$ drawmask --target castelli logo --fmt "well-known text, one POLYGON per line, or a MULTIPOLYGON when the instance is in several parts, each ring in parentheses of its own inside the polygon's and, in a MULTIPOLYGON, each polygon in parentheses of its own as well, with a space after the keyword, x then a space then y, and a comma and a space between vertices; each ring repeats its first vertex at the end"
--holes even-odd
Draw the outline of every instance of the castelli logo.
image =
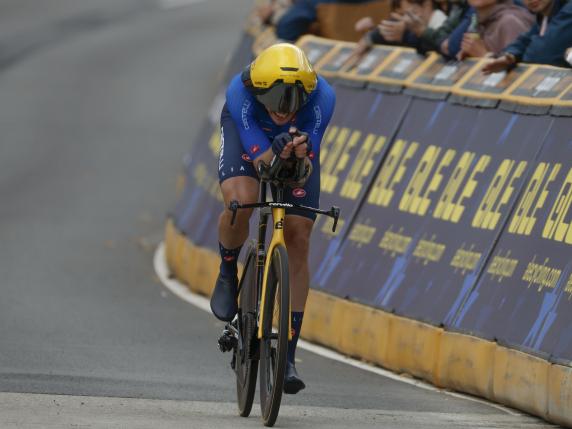
POLYGON ((301 198, 305 196, 306 196, 306 192, 304 189, 300 188, 295 188, 294 190, 293 188, 292 194, 294 197, 301 198))
POLYGON ((230 262, 236 259, 235 258, 234 256, 225 256, 224 259, 225 261, 230 262))
POLYGON ((308 156, 310 160, 313 160, 315 156, 314 152, 313 151, 309 153, 308 156))
POLYGON ((243 154, 242 157, 243 160, 247 162, 252 162, 251 158, 246 154, 243 154))
POLYGON ((254 154, 258 152, 259 152, 260 148, 258 145, 254 145, 251 149, 251 152, 254 154))

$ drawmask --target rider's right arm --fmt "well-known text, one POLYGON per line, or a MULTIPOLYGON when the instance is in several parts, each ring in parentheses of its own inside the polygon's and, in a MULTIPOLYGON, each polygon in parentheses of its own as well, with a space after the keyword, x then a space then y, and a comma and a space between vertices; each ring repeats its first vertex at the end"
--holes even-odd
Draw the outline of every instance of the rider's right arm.
POLYGON ((228 87, 226 93, 226 101, 227 107, 236 126, 244 149, 250 158, 255 160, 267 152, 271 146, 266 135, 259 125, 254 115, 255 101, 244 86, 239 73, 234 77, 228 87))

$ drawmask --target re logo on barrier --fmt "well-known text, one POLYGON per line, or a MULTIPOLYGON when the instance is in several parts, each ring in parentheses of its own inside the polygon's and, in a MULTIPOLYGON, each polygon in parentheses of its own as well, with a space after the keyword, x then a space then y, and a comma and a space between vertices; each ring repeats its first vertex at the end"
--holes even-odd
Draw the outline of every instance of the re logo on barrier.
POLYGON ((339 188, 339 196, 356 201, 363 187, 363 181, 371 174, 375 164, 375 159, 382 151, 386 142, 386 137, 370 133, 362 141, 362 132, 345 127, 331 126, 325 136, 321 153, 321 191, 328 193, 333 193, 339 188), (339 183, 350 165, 351 167, 340 188, 339 183), (357 157, 353 155, 354 150, 358 150, 357 157))
POLYGON ((527 161, 521 161, 517 163, 515 160, 508 159, 504 159, 499 166, 485 195, 472 221, 472 226, 476 228, 487 229, 492 230, 496 228, 501 217, 502 217, 501 208, 507 206, 515 189, 515 181, 522 177, 528 163, 527 161))

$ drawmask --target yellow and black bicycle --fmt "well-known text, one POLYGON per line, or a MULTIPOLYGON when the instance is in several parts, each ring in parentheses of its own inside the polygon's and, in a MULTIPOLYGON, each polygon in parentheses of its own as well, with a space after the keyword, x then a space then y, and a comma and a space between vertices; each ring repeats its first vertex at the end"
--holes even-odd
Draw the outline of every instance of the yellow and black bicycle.
MULTIPOLYGON (((258 368, 260 364, 260 404, 264 426, 273 426, 277 418, 282 396, 287 358, 288 342, 291 338, 290 301, 290 293, 288 259, 283 232, 286 209, 294 207, 301 210, 329 216, 333 218, 333 232, 336 228, 340 211, 336 206, 327 211, 295 204, 284 202, 284 191, 286 180, 293 177, 285 161, 275 157, 269 167, 261 163, 259 168, 260 180, 259 203, 241 204, 236 201, 230 203, 229 208, 233 213, 232 224, 239 209, 259 208, 258 241, 249 243, 245 253, 244 268, 239 284, 238 315, 232 322, 226 325, 222 335, 219 340, 219 346, 222 351, 233 351, 233 355, 231 365, 236 374, 236 380, 239 414, 244 417, 249 416, 252 407, 255 391, 258 368), (266 247, 266 237, 267 225, 271 214, 273 225, 270 243, 266 247), (274 201, 266 201, 268 183, 272 188, 274 201)), ((304 168, 303 161, 298 161, 295 167, 296 175, 304 168)))

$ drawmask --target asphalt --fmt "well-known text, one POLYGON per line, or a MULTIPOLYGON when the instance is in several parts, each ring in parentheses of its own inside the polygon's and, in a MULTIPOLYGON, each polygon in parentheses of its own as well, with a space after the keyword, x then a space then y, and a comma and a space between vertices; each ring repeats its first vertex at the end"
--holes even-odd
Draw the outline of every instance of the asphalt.
MULTIPOLYGON (((228 364, 229 357, 219 353, 215 342, 222 325, 211 316, 170 294, 161 284, 153 269, 153 253, 162 236, 166 213, 176 203, 175 186, 178 173, 212 102, 225 61, 237 42, 252 0, 214 0, 179 3, 144 0, 1 0, 0 11, 0 393, 0 427, 166 427, 258 427, 258 418, 242 419, 235 417, 233 374, 228 364)), ((302 394, 286 397, 278 423, 284 427, 335 427, 463 428, 549 427, 536 419, 512 415, 486 405, 420 389, 302 351, 298 367, 309 387, 302 394)))

